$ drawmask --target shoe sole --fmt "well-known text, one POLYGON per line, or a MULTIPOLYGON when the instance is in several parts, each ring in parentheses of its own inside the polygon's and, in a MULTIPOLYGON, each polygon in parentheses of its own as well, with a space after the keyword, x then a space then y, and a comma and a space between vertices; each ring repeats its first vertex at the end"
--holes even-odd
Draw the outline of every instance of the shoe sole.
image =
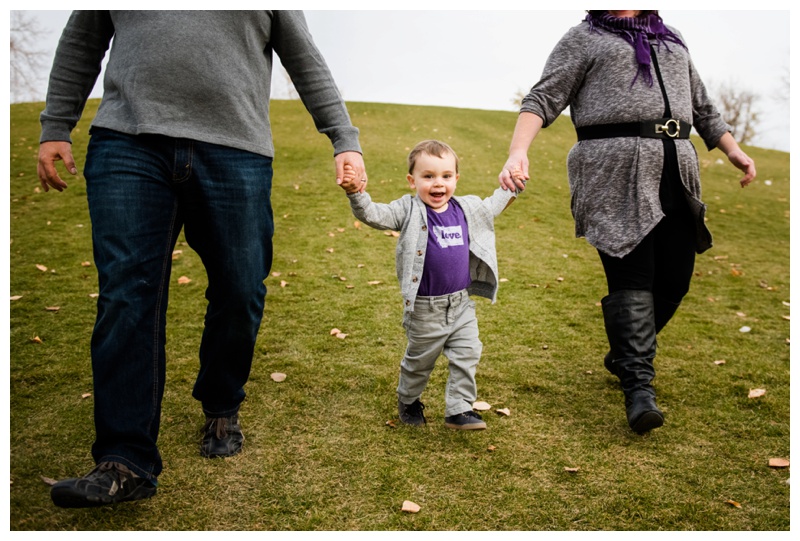
POLYGON ((449 423, 445 422, 445 426, 448 428, 460 430, 482 430, 487 428, 487 425, 484 423, 474 423, 466 425, 462 425, 449 423))
POLYGON ((51 499, 56 506, 63 508, 85 508, 96 507, 150 498, 156 494, 157 488, 153 487, 140 486, 133 492, 125 498, 117 499, 110 496, 92 495, 88 495, 75 491, 70 487, 60 487, 54 486, 51 490, 51 499))
POLYGON ((662 426, 664 423, 664 418, 658 411, 648 411, 644 413, 631 425, 631 429, 636 433, 641 434, 662 426))

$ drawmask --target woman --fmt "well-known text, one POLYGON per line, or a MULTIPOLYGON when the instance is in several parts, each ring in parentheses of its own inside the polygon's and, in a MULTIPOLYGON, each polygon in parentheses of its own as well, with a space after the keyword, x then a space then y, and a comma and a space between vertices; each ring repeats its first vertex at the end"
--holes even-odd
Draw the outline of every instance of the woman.
POLYGON ((711 237, 704 224, 705 205, 701 202, 698 159, 688 134, 694 126, 709 149, 718 148, 745 174, 740 183, 743 188, 756 176, 755 164, 738 146, 709 98, 682 39, 675 30, 665 26, 657 11, 590 11, 583 22, 569 30, 552 51, 540 80, 523 100, 508 159, 498 179, 503 187, 524 189, 522 182, 511 178, 516 169, 528 180, 528 149, 541 128, 549 126, 568 105, 579 139, 570 152, 567 164, 577 236, 584 236, 598 251, 608 283, 608 295, 602 300, 603 316, 610 349, 603 364, 620 379, 625 398, 627 421, 634 432, 643 433, 663 425, 663 413, 657 408, 653 387, 656 335, 672 317, 689 288, 696 254, 711 248, 711 237))

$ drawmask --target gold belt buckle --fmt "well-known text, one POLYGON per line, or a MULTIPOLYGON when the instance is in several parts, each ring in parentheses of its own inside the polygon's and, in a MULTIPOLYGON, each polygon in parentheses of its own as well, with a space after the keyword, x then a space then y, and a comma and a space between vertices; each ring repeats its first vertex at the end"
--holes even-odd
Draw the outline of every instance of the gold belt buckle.
POLYGON ((680 132, 680 121, 676 119, 669 119, 666 123, 662 124, 655 124, 655 133, 665 133, 668 137, 675 138, 679 136, 680 132), (670 131, 671 127, 675 131, 670 131))

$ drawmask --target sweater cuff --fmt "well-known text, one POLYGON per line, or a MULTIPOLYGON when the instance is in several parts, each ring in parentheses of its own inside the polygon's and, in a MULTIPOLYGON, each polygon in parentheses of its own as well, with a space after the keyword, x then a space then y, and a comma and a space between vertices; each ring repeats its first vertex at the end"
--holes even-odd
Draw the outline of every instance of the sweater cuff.
POLYGON ((359 132, 358 128, 351 126, 347 127, 339 127, 328 133, 330 139, 334 149, 334 156, 349 151, 362 152, 359 142, 359 132))
POLYGON ((51 141, 65 141, 72 143, 71 137, 70 136, 71 130, 68 123, 49 121, 42 121, 42 130, 39 143, 51 141))

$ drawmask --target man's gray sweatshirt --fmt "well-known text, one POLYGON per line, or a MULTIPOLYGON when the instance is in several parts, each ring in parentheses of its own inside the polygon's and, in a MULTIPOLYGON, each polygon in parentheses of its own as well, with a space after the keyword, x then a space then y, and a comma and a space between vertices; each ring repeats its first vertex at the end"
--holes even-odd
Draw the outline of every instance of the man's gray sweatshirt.
POLYGON ((131 134, 152 133, 219 144, 273 157, 274 149, 270 128, 269 105, 273 50, 277 53, 319 131, 330 138, 336 154, 346 151, 360 151, 357 128, 353 127, 344 103, 325 62, 313 41, 301 11, 75 11, 71 16, 62 34, 51 71, 46 107, 41 115, 42 131, 41 141, 70 141, 70 133, 80 118, 87 99, 101 70, 101 62, 111 42, 111 49, 104 79, 104 95, 92 125, 131 134))

